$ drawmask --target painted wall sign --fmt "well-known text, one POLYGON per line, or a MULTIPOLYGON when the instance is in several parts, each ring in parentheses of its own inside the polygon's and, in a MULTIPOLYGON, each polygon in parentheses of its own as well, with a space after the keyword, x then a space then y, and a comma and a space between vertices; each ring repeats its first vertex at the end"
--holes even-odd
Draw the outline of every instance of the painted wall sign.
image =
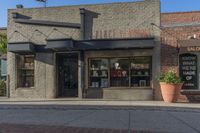
POLYGON ((190 52, 199 52, 200 50, 200 46, 189 46, 191 47, 187 47, 187 51, 190 52))
POLYGON ((95 39, 99 39, 114 38, 137 38, 141 37, 145 38, 152 37, 152 34, 150 30, 148 29, 136 29, 120 30, 113 29, 111 30, 97 30, 93 32, 93 38, 95 39))
POLYGON ((179 71, 180 75, 184 82, 183 89, 197 89, 197 56, 192 54, 182 54, 181 56, 180 54, 179 62, 180 66, 179 67, 179 71))

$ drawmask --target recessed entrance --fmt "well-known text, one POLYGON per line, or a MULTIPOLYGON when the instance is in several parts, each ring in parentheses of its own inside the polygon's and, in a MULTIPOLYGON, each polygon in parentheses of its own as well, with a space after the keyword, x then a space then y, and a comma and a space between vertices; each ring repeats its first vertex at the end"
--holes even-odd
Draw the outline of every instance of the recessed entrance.
POLYGON ((78 97, 78 54, 76 53, 61 53, 57 54, 57 62, 58 82, 58 97, 78 97))

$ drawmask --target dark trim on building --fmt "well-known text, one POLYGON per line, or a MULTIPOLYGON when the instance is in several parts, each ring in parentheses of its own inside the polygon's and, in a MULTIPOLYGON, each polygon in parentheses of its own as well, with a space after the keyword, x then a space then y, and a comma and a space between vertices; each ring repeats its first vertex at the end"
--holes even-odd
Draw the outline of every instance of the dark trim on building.
POLYGON ((60 51, 68 50, 73 51, 96 50, 124 49, 134 48, 139 49, 143 48, 145 49, 154 48, 155 46, 154 38, 142 38, 134 39, 136 38, 130 39, 106 39, 96 40, 76 41, 70 38, 65 38, 67 39, 61 38, 63 39, 48 39, 47 41, 47 45, 36 45, 32 43, 28 42, 23 42, 9 43, 8 46, 8 51, 14 52, 16 53, 31 52, 35 52, 60 51))
POLYGON ((85 9, 84 8, 80 8, 80 14, 81 22, 80 35, 81 40, 84 40, 85 38, 85 9))
POLYGON ((153 48, 155 46, 154 41, 153 39, 147 39, 143 40, 139 39, 106 39, 102 40, 93 40, 81 41, 77 41, 74 45, 74 47, 80 50, 93 50, 110 49, 119 49, 136 48, 153 48))
POLYGON ((36 51, 35 48, 36 45, 30 42, 15 42, 13 43, 8 43, 7 47, 8 49, 8 51, 16 53, 34 53, 36 51))
POLYGON ((80 29, 81 28, 81 24, 75 23, 60 22, 50 21, 40 20, 26 19, 22 19, 16 18, 18 19, 14 19, 15 23, 29 24, 36 25, 51 26, 61 27, 76 28, 80 29))
POLYGON ((74 41, 71 39, 48 39, 47 42, 47 44, 45 48, 47 49, 60 50, 67 49, 65 50, 72 49, 74 48, 74 41))

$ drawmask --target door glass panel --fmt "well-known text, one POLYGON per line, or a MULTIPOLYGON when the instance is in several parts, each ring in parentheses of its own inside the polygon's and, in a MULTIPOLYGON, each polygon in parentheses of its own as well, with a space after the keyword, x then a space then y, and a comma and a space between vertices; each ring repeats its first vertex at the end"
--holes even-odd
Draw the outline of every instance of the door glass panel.
POLYGON ((59 96, 64 97, 77 97, 78 95, 78 55, 76 54, 72 54, 72 53, 70 54, 62 54, 58 56, 59 65, 58 67, 59 75, 58 79, 59 85, 59 96))

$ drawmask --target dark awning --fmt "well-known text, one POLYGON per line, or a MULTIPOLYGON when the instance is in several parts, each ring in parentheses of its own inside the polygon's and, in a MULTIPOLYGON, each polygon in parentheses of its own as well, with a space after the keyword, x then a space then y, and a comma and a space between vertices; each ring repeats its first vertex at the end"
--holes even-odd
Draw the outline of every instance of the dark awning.
POLYGON ((9 43, 8 45, 8 49, 10 52, 19 53, 32 53, 36 52, 55 51, 60 51, 71 50, 69 51, 78 50, 93 50, 120 49, 124 49, 135 48, 139 49, 143 48, 145 49, 154 48, 155 46, 154 38, 139 38, 137 39, 102 39, 78 41, 74 41, 73 39, 48 39, 47 41, 47 45, 36 45, 32 43, 28 42, 24 42, 18 43, 20 42, 13 43, 9 43))
POLYGON ((196 39, 191 39, 189 40, 182 40, 178 42, 180 46, 180 51, 178 52, 183 53, 196 52, 200 52, 200 40, 196 39))
POLYGON ((75 42, 74 47, 75 48, 81 50, 90 50, 107 49, 119 49, 136 48, 153 48, 155 46, 153 38, 145 38, 145 39, 140 38, 138 39, 110 39, 96 40, 80 41, 75 42))
POLYGON ((34 53, 35 51, 35 49, 36 45, 30 42, 15 42, 13 43, 8 43, 7 47, 8 49, 8 51, 16 53, 34 53))
POLYGON ((71 39, 48 39, 47 42, 47 44, 45 48, 47 49, 58 50, 67 50, 75 48, 74 47, 74 41, 71 39))

